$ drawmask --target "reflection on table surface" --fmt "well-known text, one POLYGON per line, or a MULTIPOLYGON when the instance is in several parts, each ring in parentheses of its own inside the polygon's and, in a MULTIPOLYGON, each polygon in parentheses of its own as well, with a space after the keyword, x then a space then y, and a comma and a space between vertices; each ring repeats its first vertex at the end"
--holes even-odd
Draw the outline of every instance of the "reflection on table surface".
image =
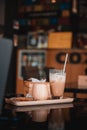
POLYGON ((80 102, 78 101, 79 102, 64 104, 47 105, 35 106, 17 107, 12 105, 6 104, 5 105, 3 109, 2 114, 0 116, 0 130, 5 129, 14 130, 72 130, 77 129, 81 130, 83 129, 87 129, 87 102, 81 101, 80 102))

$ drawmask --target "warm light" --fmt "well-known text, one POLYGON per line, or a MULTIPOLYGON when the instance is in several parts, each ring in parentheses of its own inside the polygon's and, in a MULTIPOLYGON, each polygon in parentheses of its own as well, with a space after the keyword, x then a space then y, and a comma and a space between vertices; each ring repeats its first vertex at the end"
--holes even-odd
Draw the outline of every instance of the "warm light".
POLYGON ((51 0, 52 3, 56 3, 56 0, 51 0))

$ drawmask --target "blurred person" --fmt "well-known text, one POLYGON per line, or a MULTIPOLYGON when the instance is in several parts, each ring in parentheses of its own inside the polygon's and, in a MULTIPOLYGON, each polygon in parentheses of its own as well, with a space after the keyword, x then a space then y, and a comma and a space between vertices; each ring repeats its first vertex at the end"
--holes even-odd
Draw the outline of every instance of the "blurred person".
MULTIPOLYGON (((10 63, 9 67, 10 65, 8 72, 9 70, 8 75, 7 79, 8 78, 7 80, 5 94, 11 93, 15 93, 15 82, 16 78, 15 74, 16 74, 15 70, 16 58, 15 60, 16 56, 15 58, 16 52, 14 49, 14 46, 12 49, 11 59, 10 63)), ((12 44, 13 47, 13 43, 12 39, 6 37, 5 34, 5 26, 4 25, 0 25, 0 42, 1 46, 3 44, 12 44)), ((6 49, 4 50, 2 51, 4 51, 4 55, 6 55, 5 51, 6 53, 6 49)), ((7 55, 6 57, 8 57, 7 55)))
POLYGON ((13 47, 12 40, 8 39, 4 37, 4 28, 1 24, 0 27, 0 113, 1 111, 1 110, 3 103, 5 95, 5 92, 7 87, 7 83, 8 77, 10 66, 11 61, 12 51, 13 47))
POLYGON ((2 42, 6 41, 8 45, 9 42, 12 42, 12 40, 8 38, 6 38, 5 33, 5 29, 4 25, 1 25, 0 23, 0 43, 2 39, 2 42))

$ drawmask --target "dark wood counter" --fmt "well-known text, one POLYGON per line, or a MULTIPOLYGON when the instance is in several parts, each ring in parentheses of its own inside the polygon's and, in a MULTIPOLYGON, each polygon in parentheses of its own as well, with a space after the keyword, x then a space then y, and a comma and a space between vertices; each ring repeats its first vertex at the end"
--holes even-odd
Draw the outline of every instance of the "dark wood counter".
POLYGON ((79 100, 72 103, 59 104, 51 105, 33 106, 29 106, 29 110, 28 111, 28 106, 26 107, 17 107, 10 105, 6 104, 3 106, 3 110, 0 116, 0 130, 4 129, 19 130, 28 130, 26 129, 35 130, 39 129, 46 130, 53 130, 57 129, 66 130, 73 130, 77 129, 81 130, 83 129, 87 129, 87 101, 81 101, 79 100))

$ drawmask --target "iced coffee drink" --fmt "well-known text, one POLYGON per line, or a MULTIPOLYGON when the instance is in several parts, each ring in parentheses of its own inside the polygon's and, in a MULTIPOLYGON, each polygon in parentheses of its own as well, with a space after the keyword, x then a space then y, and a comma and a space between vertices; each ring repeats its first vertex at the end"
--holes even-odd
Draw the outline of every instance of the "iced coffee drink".
POLYGON ((49 72, 49 77, 51 89, 52 97, 55 98, 63 98, 64 90, 65 86, 66 74, 66 73, 61 70, 59 70, 51 69, 49 72))

